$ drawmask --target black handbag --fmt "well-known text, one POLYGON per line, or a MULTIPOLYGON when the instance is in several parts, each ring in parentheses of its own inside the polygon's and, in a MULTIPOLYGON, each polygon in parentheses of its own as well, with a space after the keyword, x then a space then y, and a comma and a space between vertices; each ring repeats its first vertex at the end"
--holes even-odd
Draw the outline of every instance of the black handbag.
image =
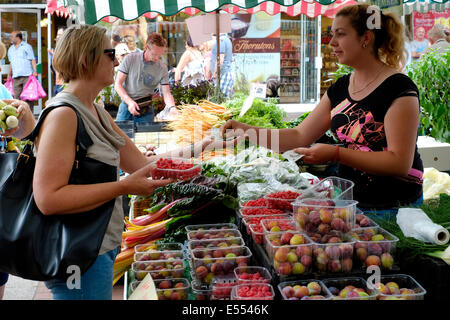
POLYGON ((1 159, 0 212, 0 271, 31 280, 44 281, 56 278, 61 279, 66 279, 73 274, 74 266, 83 274, 94 262, 98 255, 114 206, 115 198, 94 209, 83 213, 60 215, 42 215, 34 201, 32 186, 33 176, 36 160, 33 153, 33 142, 38 134, 43 121, 50 111, 61 106, 69 106, 76 112, 78 121, 75 162, 70 175, 69 184, 90 184, 117 181, 117 167, 86 157, 87 148, 93 143, 86 131, 82 120, 74 107, 66 103, 62 103, 44 109, 42 114, 32 133, 26 139, 30 140, 20 155, 16 155, 17 161, 13 164, 12 156, 8 156, 8 165, 3 168, 4 161, 1 159))

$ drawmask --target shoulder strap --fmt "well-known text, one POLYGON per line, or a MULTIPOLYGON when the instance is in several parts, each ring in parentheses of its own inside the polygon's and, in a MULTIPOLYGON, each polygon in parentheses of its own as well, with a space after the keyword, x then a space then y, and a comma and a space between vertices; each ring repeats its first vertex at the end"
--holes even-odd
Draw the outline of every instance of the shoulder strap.
POLYGON ((89 135, 88 135, 83 122, 79 115, 78 110, 70 104, 66 102, 59 102, 44 109, 34 129, 28 136, 23 139, 27 140, 34 141, 39 133, 43 122, 46 117, 53 109, 64 106, 69 107, 76 113, 78 126, 77 129, 76 141, 78 158, 82 158, 86 155, 88 147, 92 145, 93 142, 89 135))

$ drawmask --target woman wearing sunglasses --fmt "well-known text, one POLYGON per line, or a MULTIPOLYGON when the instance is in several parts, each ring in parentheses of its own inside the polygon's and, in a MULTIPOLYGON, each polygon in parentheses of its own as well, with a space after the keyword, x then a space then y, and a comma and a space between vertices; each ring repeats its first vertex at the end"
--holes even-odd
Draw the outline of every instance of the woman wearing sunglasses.
MULTIPOLYGON (((90 25, 68 27, 57 44, 53 60, 54 66, 68 85, 63 91, 47 103, 46 109, 56 105, 62 105, 51 110, 44 119, 36 141, 36 163, 33 181, 33 191, 36 204, 44 215, 68 215, 88 211, 98 207, 108 201, 115 199, 114 208, 96 262, 80 277, 79 286, 70 289, 65 279, 53 279, 44 283, 52 291, 54 299, 93 299, 112 300, 113 263, 120 249, 122 232, 124 228, 122 202, 122 194, 151 195, 155 189, 174 181, 149 179, 154 168, 153 162, 161 156, 188 157, 199 154, 206 148, 225 147, 233 145, 239 141, 219 142, 207 139, 187 147, 178 149, 159 156, 145 157, 102 107, 94 102, 100 91, 114 82, 114 69, 118 64, 115 55, 115 51, 106 35, 106 29, 90 25), (85 156, 118 168, 129 174, 123 179, 110 182, 79 185, 69 184, 69 179, 76 155, 77 112, 93 143, 88 149, 85 156)), ((31 130, 30 122, 34 125, 34 119, 26 116, 19 116, 19 129, 12 133, 18 138, 24 138, 31 130)), ((17 106, 25 103, 14 99, 11 103, 17 106)))

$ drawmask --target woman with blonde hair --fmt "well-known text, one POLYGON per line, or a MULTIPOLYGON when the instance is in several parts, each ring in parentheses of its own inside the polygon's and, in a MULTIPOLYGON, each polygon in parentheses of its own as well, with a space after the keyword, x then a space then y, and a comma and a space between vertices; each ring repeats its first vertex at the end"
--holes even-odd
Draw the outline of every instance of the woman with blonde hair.
POLYGON ((329 88, 313 111, 296 128, 278 130, 278 135, 273 135, 273 130, 265 130, 230 120, 222 127, 223 133, 228 129, 240 129, 255 141, 268 141, 268 147, 282 151, 294 149, 305 156, 301 159, 306 163, 325 163, 331 161, 339 164, 339 176, 354 182, 353 195, 360 208, 367 211, 373 209, 380 215, 395 215, 399 206, 411 205, 420 203, 422 198, 422 184, 423 166, 416 144, 419 119, 419 92, 413 81, 400 71, 405 59, 403 26, 398 17, 393 14, 384 14, 377 7, 366 4, 359 4, 344 7, 337 13, 332 25, 332 38, 330 43, 340 63, 353 67, 354 71, 350 74, 340 78, 329 88), (325 133, 329 128, 343 146, 313 143, 325 133), (278 136, 279 140, 271 139, 278 136))

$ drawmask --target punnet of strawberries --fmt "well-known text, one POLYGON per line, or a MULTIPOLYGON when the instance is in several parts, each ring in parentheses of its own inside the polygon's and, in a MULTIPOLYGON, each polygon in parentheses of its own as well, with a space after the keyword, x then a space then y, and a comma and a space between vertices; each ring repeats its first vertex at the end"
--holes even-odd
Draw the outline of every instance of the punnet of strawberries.
POLYGON ((201 174, 201 166, 191 163, 187 160, 180 159, 160 158, 156 163, 156 167, 152 173, 152 179, 158 180, 161 179, 166 179, 187 180, 192 178, 201 174))
POLYGON ((273 209, 278 209, 292 212, 293 209, 292 204, 301 194, 296 192, 290 191, 283 191, 281 192, 276 192, 265 195, 264 199, 265 198, 267 202, 267 207, 273 209))

